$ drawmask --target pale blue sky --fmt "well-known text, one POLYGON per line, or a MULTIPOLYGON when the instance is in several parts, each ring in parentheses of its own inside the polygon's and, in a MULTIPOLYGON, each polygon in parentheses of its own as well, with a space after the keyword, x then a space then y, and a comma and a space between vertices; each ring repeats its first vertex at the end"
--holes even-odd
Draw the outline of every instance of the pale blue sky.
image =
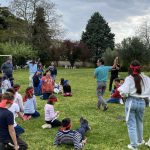
MULTIPOLYGON (((150 0, 52 0, 56 5, 56 7, 57 11, 63 15, 62 24, 67 31, 66 33, 66 37, 64 38, 69 38, 73 40, 80 40, 81 34, 84 29, 85 29, 87 22, 95 11, 99 11, 101 15, 105 18, 111 28, 113 33, 115 33, 115 40, 117 43, 121 41, 122 41, 123 38, 134 35, 135 33, 135 29, 139 27, 144 20, 150 20, 150 0)), ((6 6, 8 5, 10 0, 0 0, 1 6, 6 6)))

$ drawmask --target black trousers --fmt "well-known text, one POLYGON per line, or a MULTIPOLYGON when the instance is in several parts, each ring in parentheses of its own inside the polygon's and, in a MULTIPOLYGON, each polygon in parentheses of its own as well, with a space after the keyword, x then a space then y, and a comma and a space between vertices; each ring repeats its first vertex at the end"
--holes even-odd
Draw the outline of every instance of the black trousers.
POLYGON ((58 127, 61 126, 61 121, 60 121, 56 119, 53 121, 46 121, 47 124, 51 124, 53 128, 54 127, 58 127))
POLYGON ((109 91, 113 90, 112 89, 112 86, 114 79, 118 78, 118 76, 115 76, 111 75, 110 80, 109 87, 109 91))
MULTIPOLYGON (((0 150, 14 150, 13 144, 14 145, 12 141, 9 142, 4 143, 0 143, 0 150)), ((28 146, 21 138, 17 137, 17 142, 19 146, 19 150, 27 150, 28 148, 28 146)))

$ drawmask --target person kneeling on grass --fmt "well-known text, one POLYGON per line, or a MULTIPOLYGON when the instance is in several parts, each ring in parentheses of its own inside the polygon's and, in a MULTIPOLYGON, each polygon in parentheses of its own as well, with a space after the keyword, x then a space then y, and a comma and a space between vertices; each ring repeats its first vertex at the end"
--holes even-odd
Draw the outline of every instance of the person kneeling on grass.
POLYGON ((36 111, 36 98, 34 94, 33 95, 34 91, 33 87, 29 87, 26 89, 26 93, 24 97, 24 119, 27 120, 31 118, 31 117, 36 118, 40 116, 39 112, 36 111))
POLYGON ((20 139, 20 137, 16 137, 16 135, 14 127, 14 118, 13 113, 8 110, 8 109, 13 103, 13 101, 14 97, 12 93, 8 92, 7 92, 2 95, 2 99, 0 103, 0 150, 27 150, 28 146, 25 142, 20 139))
POLYGON ((55 139, 54 145, 59 146, 57 145, 66 144, 72 144, 74 145, 74 149, 82 149, 86 143, 87 139, 85 138, 85 134, 90 128, 88 124, 88 122, 85 118, 84 120, 81 116, 80 121, 80 128, 76 130, 71 130, 71 122, 70 118, 66 118, 62 120, 62 126, 57 133, 55 139))
POLYGON ((44 108, 45 114, 45 121, 46 123, 51 125, 52 127, 56 127, 61 126, 61 121, 57 120, 58 114, 59 116, 59 111, 55 112, 54 109, 54 105, 56 101, 57 103, 57 97, 55 95, 51 95, 49 98, 47 103, 44 108))
POLYGON ((68 96, 72 96, 71 89, 71 87, 68 80, 65 80, 64 83, 63 88, 63 92, 65 97, 68 96))
POLYGON ((118 89, 120 86, 120 79, 117 78, 114 80, 115 84, 115 88, 112 94, 111 93, 111 98, 107 100, 107 103, 115 103, 120 104, 120 99, 122 98, 118 90, 118 89))

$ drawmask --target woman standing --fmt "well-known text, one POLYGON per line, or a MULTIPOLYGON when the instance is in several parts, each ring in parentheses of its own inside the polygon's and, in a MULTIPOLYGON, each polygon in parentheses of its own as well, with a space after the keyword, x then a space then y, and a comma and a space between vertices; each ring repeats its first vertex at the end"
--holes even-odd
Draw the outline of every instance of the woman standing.
POLYGON ((141 74, 141 68, 140 63, 136 60, 130 63, 132 64, 130 65, 131 75, 127 76, 124 83, 120 88, 119 86, 118 90, 122 96, 127 97, 125 105, 126 119, 127 127, 130 140, 130 144, 128 146, 129 149, 136 150, 138 146, 144 144, 145 142, 143 139, 143 119, 145 107, 145 102, 144 98, 148 98, 150 95, 150 78, 147 76, 141 74))

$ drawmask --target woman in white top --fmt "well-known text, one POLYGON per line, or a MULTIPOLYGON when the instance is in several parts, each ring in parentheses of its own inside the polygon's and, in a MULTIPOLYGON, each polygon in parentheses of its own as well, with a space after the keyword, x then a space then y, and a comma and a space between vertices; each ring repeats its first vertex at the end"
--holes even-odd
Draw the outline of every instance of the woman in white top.
POLYGON ((127 127, 130 140, 130 144, 128 146, 129 149, 136 150, 138 146, 145 143, 143 139, 143 119, 145 107, 145 102, 144 98, 148 98, 150 95, 150 78, 147 76, 141 74, 141 68, 140 63, 136 60, 130 63, 132 64, 130 65, 131 75, 127 76, 124 83, 120 88, 119 86, 118 90, 122 96, 127 97, 125 105, 126 119, 127 127))

